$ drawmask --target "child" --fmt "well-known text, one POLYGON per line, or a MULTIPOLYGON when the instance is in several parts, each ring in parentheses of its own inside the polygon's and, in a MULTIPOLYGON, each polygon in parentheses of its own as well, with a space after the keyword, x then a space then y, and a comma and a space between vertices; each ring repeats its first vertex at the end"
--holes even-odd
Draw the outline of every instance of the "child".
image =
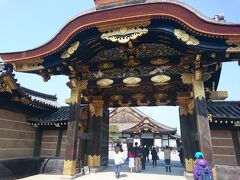
POLYGON ((120 177, 121 166, 124 162, 124 158, 125 160, 123 153, 121 152, 121 148, 118 146, 115 147, 115 152, 113 158, 114 158, 115 168, 115 177, 118 178, 120 177))

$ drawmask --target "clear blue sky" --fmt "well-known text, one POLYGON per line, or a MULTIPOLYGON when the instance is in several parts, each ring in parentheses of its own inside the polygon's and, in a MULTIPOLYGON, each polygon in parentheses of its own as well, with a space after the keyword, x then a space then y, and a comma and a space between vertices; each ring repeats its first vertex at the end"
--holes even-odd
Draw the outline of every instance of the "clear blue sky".
MULTIPOLYGON (((50 40, 68 21, 76 16, 80 13, 93 7, 94 5, 93 0, 43 0, 39 1, 33 0, 0 0, 0 52, 9 52, 20 51, 34 48, 50 40)), ((68 78, 61 76, 52 77, 50 81, 46 83, 38 76, 30 74, 16 73, 16 77, 21 85, 34 90, 50 94, 57 94, 60 104, 64 104, 65 99, 69 96, 70 92, 65 84, 68 80, 68 78)), ((239 10, 240 4, 240 0, 220 0, 183 0, 183 2, 192 6, 206 16, 211 17, 219 13, 224 13, 226 20, 231 22, 240 23, 240 14, 239 10)), ((229 96, 228 100, 240 100, 240 82, 238 78, 240 74, 240 67, 235 63, 224 63, 218 90, 225 90, 229 91, 229 96)), ((178 108, 176 107, 154 107, 150 108, 142 107, 140 110, 162 123, 179 129, 178 108)))

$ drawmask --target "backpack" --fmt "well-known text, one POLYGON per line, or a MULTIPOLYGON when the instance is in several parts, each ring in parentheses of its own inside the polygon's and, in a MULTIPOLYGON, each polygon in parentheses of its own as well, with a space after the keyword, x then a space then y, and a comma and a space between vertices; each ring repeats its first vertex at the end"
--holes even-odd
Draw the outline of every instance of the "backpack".
POLYGON ((199 174, 199 180, 213 180, 212 174, 210 169, 209 168, 205 168, 201 166, 198 165, 197 168, 198 166, 199 174))

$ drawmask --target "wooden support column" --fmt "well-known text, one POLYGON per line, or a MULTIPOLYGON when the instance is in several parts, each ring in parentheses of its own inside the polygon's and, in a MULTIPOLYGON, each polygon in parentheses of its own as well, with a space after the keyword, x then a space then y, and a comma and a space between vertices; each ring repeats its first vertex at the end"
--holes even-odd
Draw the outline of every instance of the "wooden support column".
POLYGON ((181 139, 183 144, 184 156, 184 163, 185 169, 187 172, 191 172, 193 171, 194 161, 194 153, 197 151, 198 147, 198 143, 196 139, 196 132, 197 130, 196 123, 194 115, 194 109, 193 100, 189 100, 189 98, 183 98, 179 103, 180 109, 179 107, 180 113, 180 119, 181 135, 181 139))
POLYGON ((74 175, 76 172, 76 163, 77 141, 78 132, 79 128, 80 110, 80 104, 81 94, 83 90, 87 88, 87 81, 79 81, 75 78, 71 78, 69 83, 68 81, 67 85, 71 88, 71 96, 70 98, 66 100, 66 103, 70 104, 70 112, 67 132, 66 151, 64 163, 64 167, 63 174, 66 175, 74 175))
POLYGON ((205 158, 208 162, 209 164, 213 165, 213 152, 211 138, 209 123, 208 117, 207 114, 207 105, 205 97, 204 85, 201 76, 202 78, 201 72, 197 72, 196 75, 196 76, 193 82, 193 90, 194 98, 195 114, 197 127, 197 131, 199 142, 199 147, 201 152, 203 152, 205 158), (200 75, 197 74, 200 73, 200 75))
POLYGON ((35 138, 34 149, 33 156, 35 157, 39 157, 41 156, 41 152, 42 138, 42 129, 41 129, 38 127, 37 126, 35 133, 35 138))
POLYGON ((88 165, 91 167, 98 168, 100 167, 101 151, 102 136, 103 120, 103 107, 104 103, 102 99, 101 101, 101 97, 94 98, 89 105, 89 109, 90 113, 88 127, 89 133, 92 134, 92 139, 88 141, 88 165))

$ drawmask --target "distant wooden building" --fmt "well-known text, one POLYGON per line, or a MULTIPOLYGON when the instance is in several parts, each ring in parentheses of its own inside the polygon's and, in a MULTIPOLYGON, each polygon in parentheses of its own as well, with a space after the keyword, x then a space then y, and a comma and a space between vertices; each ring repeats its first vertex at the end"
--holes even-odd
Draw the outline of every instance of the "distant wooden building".
POLYGON ((121 107, 119 108, 115 108, 110 111, 110 120, 109 118, 110 125, 117 125, 121 133, 119 134, 119 138, 122 138, 128 141, 133 143, 138 142, 139 145, 145 145, 149 147, 156 146, 161 147, 165 146, 176 147, 176 137, 180 138, 180 136, 176 134, 177 129, 176 128, 172 128, 162 124, 156 121, 142 112, 136 108, 126 107, 121 107))

